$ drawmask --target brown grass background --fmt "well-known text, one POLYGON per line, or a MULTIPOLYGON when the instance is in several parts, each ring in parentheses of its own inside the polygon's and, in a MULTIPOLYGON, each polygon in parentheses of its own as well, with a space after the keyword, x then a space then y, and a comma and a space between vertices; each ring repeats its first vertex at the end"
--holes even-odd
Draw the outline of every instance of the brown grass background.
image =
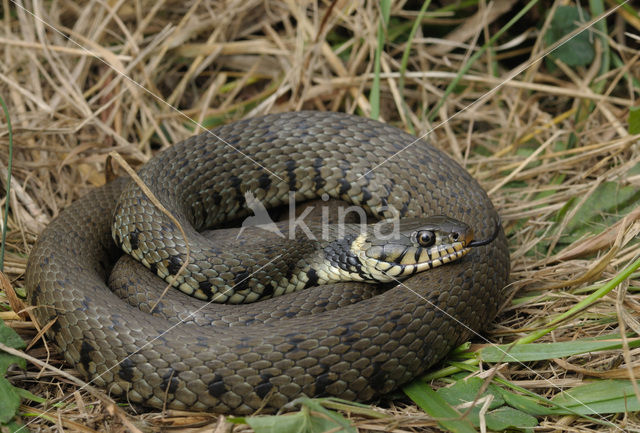
MULTIPOLYGON (((115 150, 136 168, 157 151, 203 130, 189 119, 208 128, 249 116, 304 109, 343 111, 368 116, 380 12, 376 1, 174 1, 0 1, 0 93, 9 107, 14 130, 14 155, 3 286, 0 317, 31 344, 27 354, 59 370, 47 370, 31 363, 27 372, 16 370, 9 377, 12 383, 52 402, 71 392, 74 404, 54 409, 28 427, 35 431, 156 431, 161 428, 189 431, 229 431, 230 425, 215 417, 171 412, 142 414, 113 405, 78 387, 71 370, 53 348, 43 344, 15 292, 24 293, 22 278, 30 249, 44 226, 64 208, 91 188, 103 184, 107 153, 115 150)), ((638 255, 639 207, 627 216, 614 214, 611 224, 597 226, 577 242, 565 243, 562 232, 578 209, 604 181, 640 188, 640 175, 629 172, 640 160, 638 137, 629 134, 626 122, 630 107, 639 105, 630 76, 640 80, 640 21, 620 8, 607 18, 609 48, 624 61, 599 77, 602 43, 596 42, 596 59, 591 66, 573 68, 562 64, 552 71, 539 59, 545 48, 542 38, 547 10, 572 2, 542 0, 473 65, 430 122, 427 116, 468 58, 526 4, 518 0, 494 2, 482 1, 463 9, 457 1, 434 2, 429 11, 451 5, 457 12, 427 13, 413 43, 403 90, 400 85, 400 61, 409 29, 421 4, 405 0, 392 4, 392 29, 408 23, 402 36, 388 34, 381 59, 381 120, 420 135, 434 128, 427 139, 464 165, 480 181, 498 207, 510 240, 513 279, 500 316, 485 334, 492 343, 510 342, 544 325, 588 295, 588 287, 607 281, 638 255), (578 204, 566 213, 560 212, 571 199, 578 204), (504 81, 516 68, 527 67, 509 81, 504 81), (574 146, 557 147, 574 136, 574 146)), ((640 348, 532 363, 535 374, 515 364, 498 364, 496 374, 548 398, 562 389, 583 383, 594 372, 640 377, 640 348)), ((570 341, 623 329, 640 332, 640 283, 637 275, 603 299, 561 325, 541 341, 570 341)), ((382 420, 354 416, 355 424, 364 431, 438 431, 437 424, 405 399, 376 409, 393 416, 382 420)), ((602 428, 583 419, 569 416, 541 418, 539 431, 589 432, 602 428)), ((9 141, 5 119, 0 120, 0 193, 6 186, 9 141)), ((639 431, 640 421, 634 413, 602 416, 626 431, 639 431)), ((25 402, 22 413, 39 414, 45 405, 25 402)))

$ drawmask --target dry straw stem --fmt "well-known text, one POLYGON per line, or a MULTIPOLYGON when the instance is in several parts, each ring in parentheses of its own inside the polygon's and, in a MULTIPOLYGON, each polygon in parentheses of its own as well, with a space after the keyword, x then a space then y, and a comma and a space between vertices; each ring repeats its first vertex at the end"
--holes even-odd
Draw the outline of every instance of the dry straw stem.
MULTIPOLYGON (((0 92, 10 108, 14 128, 15 154, 4 271, 20 295, 27 257, 39 233, 58 212, 91 188, 104 183, 105 160, 110 152, 117 152, 135 168, 160 150, 203 129, 251 115, 306 109, 346 111, 367 116, 380 14, 375 2, 238 1, 38 2, 1 0, 0 19, 0 92)), ((432 132, 427 139, 462 163, 483 185, 500 211, 510 241, 513 281, 502 312, 485 335, 494 343, 511 343, 567 311, 615 275, 637 255, 637 232, 640 216, 636 206, 624 220, 613 208, 600 210, 607 219, 595 219, 577 239, 565 241, 581 203, 590 204, 604 185, 640 189, 640 173, 630 171, 640 163, 639 137, 626 131, 629 107, 638 106, 636 81, 640 74, 637 18, 620 8, 607 22, 609 50, 622 60, 599 76, 603 47, 596 44, 596 62, 588 68, 560 66, 552 73, 543 62, 534 63, 493 95, 432 132)), ((414 12, 407 2, 394 2, 381 61, 381 119, 404 129, 423 133, 492 90, 517 67, 536 58, 545 48, 538 22, 546 29, 551 22, 534 9, 463 75, 457 90, 448 96, 431 125, 426 119, 466 60, 522 6, 521 2, 484 2, 459 14, 429 8, 412 44, 402 94, 400 90, 400 61, 414 12), (397 23, 409 23, 405 30, 398 30, 397 23)), ((53 408, 29 402, 22 411, 48 414, 32 420, 32 430, 125 430, 127 419, 146 430, 178 425, 227 431, 228 425, 214 417, 176 412, 138 414, 127 408, 127 416, 112 416, 114 406, 92 396, 71 375, 58 352, 50 355, 38 339, 26 353, 34 358, 28 372, 12 371, 11 382, 51 401, 72 392, 70 402, 53 408), (38 377, 41 362, 57 367, 38 377)), ((638 349, 625 349, 533 363, 530 370, 511 363, 500 367, 500 376, 545 397, 610 371, 638 376, 638 349)), ((636 275, 627 285, 561 324, 542 341, 566 341, 607 334, 623 329, 638 331, 640 285, 636 275)), ((405 400, 381 403, 378 410, 390 416, 379 420, 355 416, 354 421, 362 431, 438 431, 436 423, 405 400)), ((39 333, 33 323, 19 316, 11 291, 2 291, 0 301, 8 307, 0 315, 29 342, 39 333)), ((541 417, 540 431, 596 431, 598 426, 578 417, 541 417)), ((8 137, 5 123, 0 121, 0 178, 6 179, 8 137)), ((626 431, 639 426, 636 414, 603 416, 626 431)), ((540 1, 540 9, 553 10, 564 2, 540 1)))

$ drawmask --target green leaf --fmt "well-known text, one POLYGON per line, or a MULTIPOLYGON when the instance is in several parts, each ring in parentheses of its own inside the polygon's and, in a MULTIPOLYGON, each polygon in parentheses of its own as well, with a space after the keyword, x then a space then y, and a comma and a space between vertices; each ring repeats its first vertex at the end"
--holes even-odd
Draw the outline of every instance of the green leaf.
MULTIPOLYGON (((587 29, 566 42, 550 53, 548 57, 558 59, 570 66, 583 66, 591 64, 595 56, 595 52, 589 30, 587 29)), ((556 10, 555 14, 552 19, 550 26, 544 36, 545 43, 549 46, 558 41, 584 23, 590 20, 590 15, 583 8, 572 6, 559 6, 556 10)))
POLYGON ((431 387, 420 380, 415 380, 403 388, 406 395, 428 414, 438 420, 438 424, 442 427, 454 433, 477 433, 470 420, 466 419, 461 419, 461 413, 452 407, 437 393, 430 388, 431 387))
POLYGON ((456 357, 461 356, 466 357, 471 346, 471 342, 465 342, 452 350, 450 353, 451 357, 456 356, 456 357))
POLYGON ((628 132, 633 135, 640 133, 640 106, 630 108, 628 119, 629 129, 628 127, 628 132))
POLYGON ((4 424, 12 420, 20 404, 20 397, 11 383, 5 377, 0 377, 0 424, 4 424))
MULTIPOLYGON (((521 362, 545 360, 549 359, 565 357, 590 352, 619 349, 623 346, 621 340, 609 341, 602 341, 585 340, 581 341, 573 341, 553 343, 544 343, 511 345, 489 346, 481 349, 479 353, 481 360, 488 362, 521 362)), ((629 344, 630 348, 640 347, 640 339, 630 339, 629 344)))
MULTIPOLYGON (((529 430, 538 424, 537 419, 529 414, 514 408, 504 406, 505 402, 503 395, 510 394, 492 383, 487 387, 486 391, 480 394, 485 380, 477 377, 472 377, 459 380, 450 387, 440 389, 434 393, 425 385, 426 389, 415 389, 413 394, 422 394, 420 403, 413 398, 409 393, 410 397, 432 416, 437 417, 436 414, 440 414, 440 418, 446 417, 451 418, 460 418, 460 413, 477 428, 480 424, 480 417, 483 416, 489 429, 498 431, 508 428, 513 428, 529 430), (485 409, 485 413, 481 414, 488 398, 490 398, 489 406, 485 409), (467 405, 475 401, 474 406, 470 409, 467 405), (423 404, 428 406, 423 408, 423 404)), ((526 407, 534 408, 539 412, 538 406, 527 400, 527 404, 520 404, 526 407)), ((468 424, 460 424, 460 429, 468 428, 468 424)), ((443 427, 451 428, 443 422, 440 422, 443 427)), ((515 400, 520 396, 516 396, 515 400)))
MULTIPOLYGON (((22 349, 26 347, 26 344, 13 329, 5 325, 4 321, 0 320, 0 342, 12 348, 18 349, 22 349)), ((9 366, 16 364, 22 369, 26 369, 26 362, 23 358, 0 351, 0 376, 4 376, 9 366)))
POLYGON ((503 406, 495 410, 488 412, 485 417, 488 429, 496 431, 502 431, 509 428, 516 428, 531 431, 531 428, 538 425, 538 421, 535 417, 516 409, 507 406, 503 406))
MULTIPOLYGON (((14 387, 15 391, 20 397, 22 399, 30 400, 44 405, 45 404, 50 403, 47 398, 41 397, 42 396, 37 396, 26 389, 14 387)), ((51 406, 54 407, 61 406, 61 403, 55 403, 51 406)))
POLYGON ((516 409, 518 409, 530 415, 536 416, 540 416, 552 414, 553 412, 552 408, 541 405, 537 402, 539 399, 514 393, 500 388, 500 392, 503 398, 508 405, 516 409))
MULTIPOLYGON (((640 402, 635 395, 632 382, 628 380, 599 380, 591 383, 573 388, 556 395, 551 401, 581 414, 627 413, 640 411, 640 402)), ((565 410, 554 408, 553 412, 556 414, 568 414, 565 410)))
MULTIPOLYGON (((4 376, 11 365, 16 364, 22 369, 26 369, 26 362, 23 358, 0 351, 0 424, 6 424, 12 420, 20 404, 20 397, 19 390, 14 387, 4 376)), ((26 347, 26 344, 14 330, 6 325, 4 321, 0 320, 0 342, 12 348, 19 349, 26 347)))
POLYGON ((317 402, 323 407, 327 409, 331 409, 349 413, 361 415, 372 418, 386 418, 390 416, 377 411, 375 411, 370 405, 346 400, 334 397, 328 397, 326 398, 315 398, 311 400, 317 402))
POLYGON ((10 366, 14 364, 18 366, 19 368, 24 369, 26 368, 26 361, 22 358, 2 352, 0 352, 0 376, 4 376, 10 366))
POLYGON ((328 431, 339 433, 357 433, 357 429, 346 419, 342 415, 324 408, 321 403, 322 399, 299 398, 295 402, 302 404, 301 411, 287 415, 247 417, 229 420, 235 422, 244 422, 253 428, 256 433, 322 433, 328 431))
POLYGON ((306 415, 301 411, 290 415, 270 416, 263 416, 247 417, 243 420, 254 429, 256 433, 283 432, 283 433, 292 432, 304 432, 309 431, 307 422, 308 420, 308 415, 306 415))
POLYGON ((6 325, 3 320, 0 320, 0 342, 12 348, 17 349, 23 349, 26 347, 26 343, 21 338, 14 330, 6 325))
MULTIPOLYGON (((350 432, 357 433, 357 429, 351 425, 350 421, 345 418, 337 412, 331 411, 322 406, 321 399, 314 399, 303 397, 295 400, 293 403, 301 403, 303 407, 307 407, 317 414, 322 415, 320 416, 312 417, 312 421, 327 417, 331 419, 334 422, 328 424, 332 426, 331 429, 335 429, 337 425, 343 428, 338 431, 340 432, 350 432)), ((320 430, 324 432, 325 430, 320 430)))
MULTIPOLYGON (((452 406, 457 406, 476 401, 468 416, 475 426, 479 426, 481 413, 485 403, 484 399, 490 396, 492 397, 488 409, 484 415, 485 420, 488 428, 492 430, 503 430, 510 427, 517 428, 528 428, 538 425, 537 419, 530 415, 514 408, 503 406, 506 402, 503 396, 506 392, 491 383, 486 390, 481 396, 479 393, 484 383, 483 379, 476 377, 472 377, 464 380, 460 380, 450 387, 438 389, 437 393, 452 406)), ((458 409, 464 412, 469 409, 458 409)))
MULTIPOLYGON (((488 409, 494 409, 503 405, 504 401, 499 392, 495 392, 495 385, 489 385, 486 391, 482 395, 478 395, 484 382, 482 378, 472 377, 467 379, 457 381, 453 386, 439 389, 437 392, 443 399, 453 406, 457 406, 463 404, 472 402, 477 399, 490 395, 494 396, 493 397, 488 409)), ((483 404, 478 401, 472 412, 476 414, 480 411, 483 404)))

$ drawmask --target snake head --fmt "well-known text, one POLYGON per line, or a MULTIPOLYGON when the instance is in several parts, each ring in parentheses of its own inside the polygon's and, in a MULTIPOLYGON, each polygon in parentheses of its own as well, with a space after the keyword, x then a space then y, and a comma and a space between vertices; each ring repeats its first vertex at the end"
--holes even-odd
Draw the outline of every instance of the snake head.
POLYGON ((461 258, 471 250, 469 246, 473 241, 473 230, 464 223, 445 216, 434 216, 425 218, 397 220, 383 224, 378 230, 370 230, 360 243, 354 242, 353 247, 362 264, 363 273, 368 273, 368 281, 388 282, 405 277, 434 268, 461 258))

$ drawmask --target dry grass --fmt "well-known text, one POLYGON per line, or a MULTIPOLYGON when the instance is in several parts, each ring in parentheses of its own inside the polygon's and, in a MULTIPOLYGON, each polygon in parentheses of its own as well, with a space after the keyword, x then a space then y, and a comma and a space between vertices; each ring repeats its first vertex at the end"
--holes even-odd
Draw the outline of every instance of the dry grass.
MULTIPOLYGON (((379 14, 376 2, 194 1, 16 2, 0 1, 0 93, 9 106, 14 127, 15 151, 4 271, 13 287, 21 294, 27 256, 38 234, 58 212, 92 187, 103 184, 106 155, 114 149, 136 167, 158 150, 202 130, 189 119, 207 127, 252 115, 306 109, 343 111, 369 115, 379 14)), ((594 227, 594 233, 605 229, 601 236, 585 234, 579 242, 566 242, 562 230, 570 226, 578 208, 605 182, 615 182, 621 187, 640 187, 640 175, 628 172, 640 162, 639 137, 628 134, 626 120, 630 107, 639 103, 631 77, 640 78, 638 19, 620 9, 608 19, 608 48, 624 61, 599 78, 600 60, 586 68, 561 67, 553 73, 538 58, 545 48, 535 24, 545 19, 534 7, 523 23, 500 38, 498 49, 484 53, 463 78, 458 91, 449 95, 431 123, 427 113, 441 98, 445 88, 486 35, 493 34, 524 5, 508 0, 467 10, 466 21, 446 13, 428 15, 414 40, 403 92, 399 93, 400 60, 408 32, 386 46, 381 59, 381 116, 386 122, 420 133, 438 125, 428 139, 462 163, 484 185, 499 209, 509 236, 513 263, 510 297, 487 336, 491 342, 511 342, 541 327, 591 293, 589 288, 611 278, 637 255, 640 211, 623 220, 614 213, 594 227), (530 66, 507 83, 502 81, 522 63, 530 66), (497 91, 468 108, 497 85, 497 91)), ((227 431, 229 425, 214 417, 190 414, 135 414, 79 389, 70 376, 31 365, 28 372, 14 372, 11 382, 53 402, 71 392, 75 404, 54 409, 28 426, 33 430, 96 431, 193 427, 189 431, 227 431)), ((640 349, 606 352, 532 364, 535 372, 516 364, 500 365, 498 375, 547 397, 592 377, 592 371, 640 376, 640 349)), ((565 321, 541 341, 569 341, 608 333, 621 328, 639 333, 640 283, 637 275, 586 310, 565 321)), ((393 417, 380 420, 355 417, 356 425, 367 431, 438 431, 435 422, 414 407, 401 403, 382 410, 393 417)), ((0 294, 0 302, 10 306, 0 316, 29 342, 37 335, 33 323, 17 313, 23 307, 8 288, 0 294)), ((603 428, 579 417, 542 417, 539 431, 589 432, 603 428)), ((26 353, 72 375, 59 353, 49 353, 39 340, 26 353)), ((0 176, 5 186, 8 140, 5 121, 0 122, 0 176)), ((636 414, 601 416, 628 431, 640 428, 636 414)), ((393 23, 415 19, 417 13, 398 3, 392 8, 393 23)), ((46 406, 33 403, 22 408, 24 413, 40 414, 46 406)), ((596 60, 604 47, 597 43, 596 60)), ((552 4, 542 1, 541 11, 552 4)))

